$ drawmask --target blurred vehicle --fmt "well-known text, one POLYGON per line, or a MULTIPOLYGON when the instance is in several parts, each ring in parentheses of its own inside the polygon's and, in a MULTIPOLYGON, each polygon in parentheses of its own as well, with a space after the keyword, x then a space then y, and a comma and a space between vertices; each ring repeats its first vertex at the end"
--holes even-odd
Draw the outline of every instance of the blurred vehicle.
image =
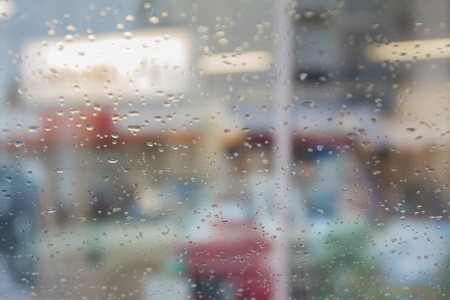
POLYGON ((270 261, 273 245, 270 237, 263 224, 257 222, 253 215, 253 211, 249 203, 240 203, 233 199, 222 199, 206 205, 204 209, 194 210, 190 223, 194 225, 189 229, 187 252, 187 270, 192 279, 192 291, 194 299, 273 299, 273 283, 271 278, 270 261))

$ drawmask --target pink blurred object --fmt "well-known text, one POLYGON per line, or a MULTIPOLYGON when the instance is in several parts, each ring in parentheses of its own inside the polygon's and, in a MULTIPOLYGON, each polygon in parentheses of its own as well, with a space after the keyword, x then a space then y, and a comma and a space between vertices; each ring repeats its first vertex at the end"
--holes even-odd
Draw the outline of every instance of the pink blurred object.
POLYGON ((188 248, 188 271, 190 275, 195 277, 194 299, 206 299, 210 297, 216 299, 227 296, 231 299, 273 299, 273 282, 270 269, 270 257, 273 246, 268 236, 264 231, 261 224, 253 223, 250 218, 245 220, 244 223, 235 220, 231 222, 216 216, 215 220, 207 223, 209 235, 207 239, 202 239, 198 242, 190 241, 188 248))

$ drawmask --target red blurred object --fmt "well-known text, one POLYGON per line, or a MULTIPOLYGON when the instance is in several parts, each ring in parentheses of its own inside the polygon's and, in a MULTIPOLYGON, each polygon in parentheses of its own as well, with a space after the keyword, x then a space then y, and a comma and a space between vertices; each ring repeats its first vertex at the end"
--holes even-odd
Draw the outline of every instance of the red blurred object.
POLYGON ((99 139, 107 138, 113 132, 114 126, 111 117, 112 113, 111 109, 96 106, 80 109, 76 108, 66 109, 57 111, 53 110, 49 111, 45 114, 44 122, 43 126, 45 139, 48 142, 59 145, 69 142, 75 142, 94 143, 99 139))
POLYGON ((189 261, 188 266, 188 272, 195 278, 194 299, 273 299, 273 285, 269 265, 272 246, 269 239, 258 224, 252 224, 247 220, 245 224, 234 222, 217 222, 211 225, 209 237, 198 242, 190 241, 188 252, 189 261))

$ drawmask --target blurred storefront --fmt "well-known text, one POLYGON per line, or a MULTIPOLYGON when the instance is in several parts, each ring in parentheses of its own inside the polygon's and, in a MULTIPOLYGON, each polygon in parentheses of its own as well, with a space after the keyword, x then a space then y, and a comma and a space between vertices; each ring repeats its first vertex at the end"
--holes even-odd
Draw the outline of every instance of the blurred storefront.
MULTIPOLYGON (((283 34, 276 28, 278 1, 180 1, 99 1, 95 4, 85 0, 77 2, 16 3, 14 17, 0 17, 0 36, 6 41, 0 47, 0 92, 2 127, 1 145, 4 176, 2 193, 23 202, 23 211, 11 210, 5 196, 2 214, 25 215, 0 223, 27 224, 18 236, 23 246, 6 254, 7 275, 17 275, 23 285, 11 285, 0 293, 42 299, 118 299, 199 298, 208 299, 276 299, 281 285, 293 299, 408 297, 445 299, 449 253, 445 243, 448 238, 449 125, 447 13, 450 7, 445 1, 395 3, 391 1, 291 1, 283 16, 289 20, 283 34), (286 165, 279 165, 281 130, 288 128, 286 165), (291 45, 287 52, 289 68, 279 68, 277 45, 291 45), (276 84, 291 92, 281 108, 276 84), (278 269, 280 247, 287 250, 286 265, 278 269), (15 267, 12 262, 29 262, 30 268, 15 267), (280 110, 287 112, 285 120, 276 119, 280 110), (24 187, 30 194, 19 195, 24 187), (288 178, 286 187, 280 177, 288 178)), ((0 6, 6 15, 13 15, 10 6, 0 6)))

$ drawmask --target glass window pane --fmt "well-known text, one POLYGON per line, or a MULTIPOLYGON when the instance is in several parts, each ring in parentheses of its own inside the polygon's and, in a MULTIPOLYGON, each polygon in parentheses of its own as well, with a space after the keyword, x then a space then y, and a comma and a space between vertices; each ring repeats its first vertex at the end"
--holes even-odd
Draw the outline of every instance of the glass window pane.
POLYGON ((0 267, 0 298, 20 299, 304 299, 448 299, 449 271, 449 123, 449 5, 448 1, 319 0, 168 0, 28 1, 0 0, 0 267))

